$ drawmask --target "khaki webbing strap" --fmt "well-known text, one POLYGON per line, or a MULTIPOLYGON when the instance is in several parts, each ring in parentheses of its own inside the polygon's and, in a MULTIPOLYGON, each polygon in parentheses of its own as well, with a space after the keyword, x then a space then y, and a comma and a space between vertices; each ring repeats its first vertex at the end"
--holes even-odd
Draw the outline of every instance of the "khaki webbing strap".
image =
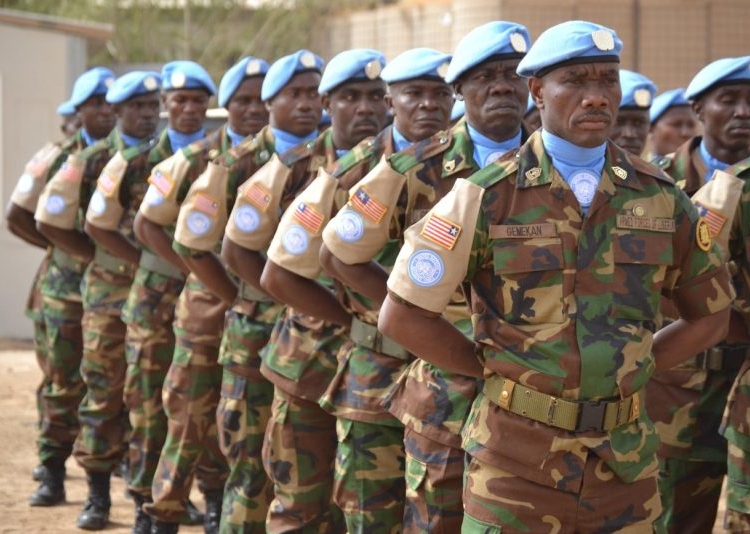
POLYGON ((135 270, 135 266, 123 259, 109 253, 100 247, 96 247, 94 259, 94 263, 100 266, 105 270, 119 275, 131 277, 134 275, 135 270))
POLYGON ((58 247, 54 247, 52 258, 55 264, 60 267, 74 272, 78 274, 83 274, 86 268, 86 264, 82 261, 76 259, 58 247))
POLYGON ((508 411, 551 426, 574 432, 596 431, 606 432, 637 419, 640 412, 640 391, 625 399, 592 401, 572 401, 549 395, 526 387, 502 376, 496 375, 485 380, 483 391, 491 401, 508 411))
POLYGON ((259 302, 273 302, 273 300, 267 295, 258 290, 250 284, 244 282, 240 282, 239 291, 238 290, 239 296, 245 300, 259 302))
POLYGON ((400 359, 407 360, 410 358, 409 352, 393 340, 379 332, 376 326, 364 322, 354 317, 352 323, 350 334, 350 338, 358 344, 373 351, 400 359))
POLYGON ((702 352, 685 362, 686 366, 701 370, 720 371, 738 371, 747 357, 750 356, 750 348, 746 347, 724 347, 716 346, 702 352))
POLYGON ((152 253, 146 250, 143 250, 140 258, 139 266, 150 271, 175 279, 181 280, 185 278, 181 271, 167 261, 152 253))

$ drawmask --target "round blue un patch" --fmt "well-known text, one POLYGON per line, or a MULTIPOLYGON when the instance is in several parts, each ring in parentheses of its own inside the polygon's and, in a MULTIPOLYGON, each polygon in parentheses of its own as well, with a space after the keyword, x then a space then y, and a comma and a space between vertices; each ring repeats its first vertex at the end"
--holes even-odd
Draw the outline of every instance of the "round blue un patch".
POLYGON ((291 225, 285 232, 282 240, 283 246, 290 254, 299 255, 307 250, 309 243, 308 234, 300 225, 291 225))
POLYGON ((193 211, 188 214, 186 221, 187 226, 190 232, 197 236, 203 236, 209 231, 212 225, 211 218, 206 214, 199 211, 193 211))
POLYGON ((364 236, 364 221, 362 215, 354 211, 346 209, 338 214, 337 219, 336 231, 339 237, 345 242, 351 243, 359 241, 364 236))
POLYGON ((250 233, 256 231, 260 224, 260 217, 258 211, 253 207, 249 205, 243 205, 238 208, 235 214, 234 222, 236 227, 241 231, 245 233, 250 233))
POLYGON ((413 252, 408 261, 408 273, 411 280, 417 285, 421 287, 431 287, 437 284, 443 278, 444 272, 444 264, 442 258, 436 253, 431 250, 424 249, 413 252))
POLYGON ((144 200, 148 205, 157 206, 163 203, 165 198, 154 185, 150 185, 145 195, 144 200))
POLYGON ((49 196, 46 202, 45 207, 47 212, 53 215, 57 215, 61 214, 64 210, 66 206, 66 202, 62 195, 54 194, 49 196))

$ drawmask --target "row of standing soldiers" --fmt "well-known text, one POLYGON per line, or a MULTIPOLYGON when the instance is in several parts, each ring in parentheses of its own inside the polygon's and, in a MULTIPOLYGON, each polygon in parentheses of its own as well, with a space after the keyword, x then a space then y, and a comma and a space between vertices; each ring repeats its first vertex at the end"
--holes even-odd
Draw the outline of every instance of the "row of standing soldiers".
MULTIPOLYGON (((7 217, 11 231, 46 251, 29 304, 44 381, 39 388, 41 487, 30 497, 31 506, 52 506, 64 501, 65 462, 71 454, 86 471, 89 493, 77 527, 97 531, 108 525, 111 476, 126 456, 128 489, 135 503, 134 533, 171 533, 191 521, 188 497, 194 477, 205 498, 205 532, 414 532, 617 531, 711 532, 727 462, 725 439, 718 432, 729 388, 739 375, 722 431, 731 442, 727 527, 734 532, 750 528, 744 374, 745 340, 724 326, 733 293, 742 325, 745 255, 735 208, 745 196, 740 178, 750 165, 750 58, 728 58, 697 73, 684 101, 671 99, 656 119, 695 108, 705 135, 690 138, 673 155, 656 160, 694 197, 697 209, 659 168, 626 151, 629 136, 647 119, 656 87, 639 74, 617 71, 622 44, 613 30, 580 20, 552 27, 534 44, 521 24, 498 21, 479 26, 462 39, 452 56, 427 48, 410 49, 387 63, 379 51, 354 48, 325 61, 304 49, 268 64, 260 58, 245 57, 225 73, 218 90, 218 104, 228 110, 228 123, 207 136, 202 125, 215 86, 203 67, 191 61, 170 61, 161 72, 134 71, 115 79, 111 71, 97 66, 77 79, 69 102, 82 126, 63 142, 46 144, 27 165, 11 199, 7 217), (518 335, 482 323, 491 310, 497 323, 533 333, 561 314, 551 265, 542 268, 566 222, 533 224, 525 215, 488 232, 495 241, 494 279, 463 277, 454 253, 476 251, 461 217, 470 221, 485 204, 464 183, 478 183, 488 191, 530 160, 528 183, 555 184, 568 195, 570 221, 594 216, 606 176, 640 180, 629 219, 607 212, 620 226, 596 246, 614 247, 614 261, 605 254, 590 254, 629 276, 638 267, 640 280, 616 298, 615 323, 593 336, 600 381, 558 346, 547 351, 551 364, 534 364, 534 343, 516 345, 518 335), (576 173, 592 149, 569 132, 562 103, 544 91, 562 73, 585 81, 564 83, 590 89, 590 64, 615 71, 596 75, 608 98, 581 98, 580 108, 596 107, 606 130, 593 172, 576 173), (661 324, 685 337, 662 360, 651 355, 648 343, 661 324), (460 356, 464 343, 472 343, 470 363, 427 362, 452 346, 460 356), (573 414, 555 420, 537 406, 539 392, 573 414), (525 128, 521 119, 534 106, 541 114, 542 129, 525 128), (442 321, 433 338, 422 338, 420 317, 442 321), (669 198, 670 217, 653 217, 657 198, 669 198), (501 255, 503 228, 514 247, 511 257, 501 255), (465 115, 450 126, 455 99, 463 103, 465 115), (690 343, 683 330, 686 316, 701 342, 690 343), (156 134, 160 105, 167 112, 167 128, 156 134), (505 352, 488 341, 509 334, 505 352), (572 515, 561 495, 578 495, 572 515), (723 264, 733 259, 734 291, 723 264), (637 249, 647 258, 620 263, 637 249), (419 238, 405 232, 418 222, 419 238), (324 109, 331 127, 319 126, 324 109), (659 437, 660 488, 656 488, 659 437), (422 238, 434 248, 415 248, 422 238)), ((600 289, 626 282, 599 278, 600 289)))

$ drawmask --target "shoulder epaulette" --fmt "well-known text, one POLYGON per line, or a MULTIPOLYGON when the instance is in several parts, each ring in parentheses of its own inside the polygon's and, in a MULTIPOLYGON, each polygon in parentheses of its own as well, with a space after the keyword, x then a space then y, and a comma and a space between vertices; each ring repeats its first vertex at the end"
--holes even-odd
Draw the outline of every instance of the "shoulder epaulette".
POLYGON ((519 169, 518 150, 508 152, 492 163, 481 169, 467 178, 471 182, 485 189, 512 175, 519 169))
POLYGON ((131 161, 140 155, 144 154, 148 152, 155 146, 157 142, 157 138, 151 138, 149 140, 127 148, 121 151, 123 158, 127 161, 131 161))
POLYGON ((450 147, 453 133, 449 130, 439 132, 428 138, 413 144, 404 150, 391 155, 388 160, 392 168, 398 173, 403 174, 415 166, 445 151, 450 147))
POLYGON ((220 156, 216 159, 216 163, 229 167, 233 165, 245 155, 254 151, 258 148, 259 144, 257 137, 253 136, 254 137, 247 137, 220 156))
POLYGON ((330 174, 337 178, 345 174, 358 165, 373 158, 376 151, 376 145, 375 138, 369 138, 362 141, 346 154, 340 158, 337 159, 330 174))
POLYGON ((661 169, 666 169, 671 165, 673 153, 672 155, 658 156, 651 161, 650 164, 655 166, 661 169))
POLYGON ((675 180, 660 167, 647 162, 639 157, 632 157, 628 159, 635 171, 645 174, 664 182, 674 186, 675 180))
POLYGON ((729 173, 735 176, 742 178, 748 178, 742 175, 750 168, 750 158, 747 158, 735 164, 726 169, 725 172, 729 173))
POLYGON ((88 146, 81 151, 80 155, 81 159, 87 160, 99 153, 110 149, 111 145, 109 138, 105 138, 99 140, 93 144, 88 146))

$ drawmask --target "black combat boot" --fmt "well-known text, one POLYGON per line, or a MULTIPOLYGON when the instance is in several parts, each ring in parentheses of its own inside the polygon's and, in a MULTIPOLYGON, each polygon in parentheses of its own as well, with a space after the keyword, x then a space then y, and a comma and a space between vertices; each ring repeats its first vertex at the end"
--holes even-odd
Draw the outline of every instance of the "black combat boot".
POLYGON ((65 491, 64 487, 65 471, 65 463, 63 459, 51 459, 43 463, 44 470, 42 476, 40 485, 36 491, 30 496, 29 501, 30 506, 54 506, 65 501, 65 491))
POLYGON ((152 525, 151 534, 177 534, 179 527, 179 523, 164 522, 162 521, 156 520, 152 521, 152 525))
POLYGON ((82 511, 77 520, 77 527, 86 530, 102 530, 107 526, 111 504, 110 493, 110 478, 111 474, 108 472, 87 472, 87 478, 89 493, 82 511))
POLYGON ((131 534, 150 534, 152 529, 152 522, 151 518, 143 509, 143 504, 152 500, 148 499, 141 495, 133 493, 131 495, 135 504, 135 510, 134 525, 131 534))
POLYGON ((41 482, 44 476, 46 469, 44 465, 45 464, 37 464, 32 471, 32 478, 34 481, 41 482))
POLYGON ((213 490, 205 492, 205 500, 206 508, 204 522, 204 528, 205 534, 219 534, 219 528, 222 509, 223 489, 213 490))

